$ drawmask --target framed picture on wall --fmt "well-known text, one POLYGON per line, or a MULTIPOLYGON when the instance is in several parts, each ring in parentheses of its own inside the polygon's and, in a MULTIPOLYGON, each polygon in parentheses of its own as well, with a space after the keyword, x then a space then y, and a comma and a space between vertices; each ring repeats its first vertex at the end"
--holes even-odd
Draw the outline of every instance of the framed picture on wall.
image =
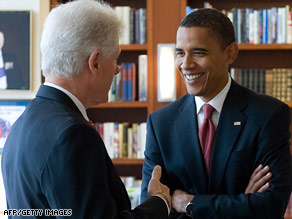
POLYGON ((31 11, 0 11, 0 93, 2 89, 3 90, 31 90, 32 86, 31 53, 31 11))
POLYGON ((11 128, 14 123, 24 111, 30 102, 26 101, 0 101, 0 154, 2 153, 4 145, 11 128))

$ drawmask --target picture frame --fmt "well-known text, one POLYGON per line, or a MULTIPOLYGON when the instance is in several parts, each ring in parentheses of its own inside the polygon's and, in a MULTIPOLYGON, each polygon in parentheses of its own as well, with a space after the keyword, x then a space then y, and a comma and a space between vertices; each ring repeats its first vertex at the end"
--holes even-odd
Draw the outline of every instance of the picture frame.
POLYGON ((15 11, 10 11, 0 11, 0 90, 31 90, 32 85, 31 84, 32 73, 31 68, 32 51, 31 40, 32 39, 31 34, 32 27, 31 11, 27 10, 20 11, 20 10, 15 11))
POLYGON ((0 154, 2 153, 4 145, 9 133, 11 128, 14 123, 24 111, 29 104, 29 101, 0 101, 0 154))
POLYGON ((41 71, 41 58, 40 45, 41 35, 44 23, 45 20, 50 11, 50 0, 0 0, 0 11, 9 12, 18 12, 29 11, 30 13, 30 59, 29 66, 30 64, 29 83, 29 89, 0 89, 0 101, 9 100, 31 100, 35 97, 38 90, 43 81, 41 71))

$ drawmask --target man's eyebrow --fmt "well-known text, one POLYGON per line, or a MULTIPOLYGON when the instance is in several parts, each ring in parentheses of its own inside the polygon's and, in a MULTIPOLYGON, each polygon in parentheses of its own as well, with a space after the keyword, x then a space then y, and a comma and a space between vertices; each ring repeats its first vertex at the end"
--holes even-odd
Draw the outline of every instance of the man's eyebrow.
POLYGON ((190 49, 193 51, 199 51, 208 52, 208 50, 204 48, 198 48, 200 47, 196 48, 198 47, 190 49))
MULTIPOLYGON (((190 49, 193 51, 199 51, 208 52, 208 50, 203 48, 199 48, 198 46, 198 48, 197 47, 190 49)), ((183 51, 183 49, 177 48, 175 48, 175 51, 183 51)))

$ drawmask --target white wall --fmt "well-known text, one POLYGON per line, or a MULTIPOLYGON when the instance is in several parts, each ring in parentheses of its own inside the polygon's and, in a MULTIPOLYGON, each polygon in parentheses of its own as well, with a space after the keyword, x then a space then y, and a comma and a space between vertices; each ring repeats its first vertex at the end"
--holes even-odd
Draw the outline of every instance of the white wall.
POLYGON ((28 10, 32 11, 32 61, 31 65, 32 69, 32 88, 30 91, 4 90, 0 90, 0 99, 33 99, 41 83, 41 79, 40 56, 40 40, 43 23, 50 10, 50 0, 0 0, 0 10, 28 10))

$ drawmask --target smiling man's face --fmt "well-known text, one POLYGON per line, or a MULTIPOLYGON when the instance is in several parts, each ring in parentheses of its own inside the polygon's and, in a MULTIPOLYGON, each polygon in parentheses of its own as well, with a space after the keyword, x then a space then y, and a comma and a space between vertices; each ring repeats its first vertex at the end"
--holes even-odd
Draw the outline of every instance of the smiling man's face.
POLYGON ((230 56, 230 45, 223 50, 221 48, 219 43, 212 37, 208 28, 204 27, 180 27, 177 32, 176 53, 176 66, 184 80, 189 94, 193 96, 199 96, 206 102, 213 98, 224 88, 228 81, 228 67, 231 61, 230 56))

